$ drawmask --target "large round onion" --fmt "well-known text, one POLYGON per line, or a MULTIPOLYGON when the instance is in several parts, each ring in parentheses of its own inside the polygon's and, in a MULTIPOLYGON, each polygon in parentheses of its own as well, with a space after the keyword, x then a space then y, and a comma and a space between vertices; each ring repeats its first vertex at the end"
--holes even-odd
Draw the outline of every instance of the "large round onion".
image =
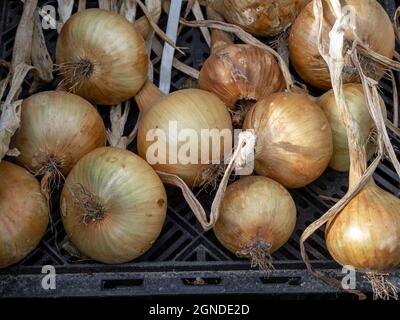
MULTIPOLYGON (((349 171, 350 163, 347 134, 346 129, 341 118, 340 113, 337 107, 333 91, 332 89, 318 99, 317 103, 319 104, 327 117, 332 130, 333 142, 333 154, 329 166, 338 171, 349 171)), ((361 84, 344 84, 343 89, 347 105, 353 117, 360 126, 360 135, 362 138, 363 142, 366 146, 367 160, 371 158, 376 149, 376 145, 370 139, 372 133, 375 128, 374 122, 369 113, 363 92, 363 88, 361 84)), ((386 118, 386 109, 383 100, 381 100, 381 105, 384 118, 386 118)))
MULTIPOLYGON (((212 168, 213 162, 219 164, 223 162, 225 156, 231 153, 232 120, 229 113, 223 102, 215 94, 199 89, 184 89, 172 93, 159 99, 157 103, 145 106, 139 103, 143 115, 138 132, 138 148, 140 156, 147 160, 156 170, 179 176, 191 187, 202 184, 203 178, 212 168), (213 130, 218 134, 214 140, 210 136, 210 132, 206 133, 206 138, 202 138, 202 132, 206 130, 213 130), (155 130, 161 132, 160 137, 145 137, 155 130), (165 152, 155 150, 155 142, 165 147, 165 152), (178 139, 174 135, 183 135, 187 129, 195 136, 183 136, 178 139), (209 141, 209 147, 201 148, 203 142, 209 141), (189 156, 182 162, 182 153, 189 156), (176 142, 176 146, 170 146, 169 141, 176 142), (172 129, 176 124, 177 132, 172 129), (229 141, 225 140, 230 137, 229 141)), ((151 100, 151 95, 157 95, 157 89, 150 85, 151 90, 146 94, 150 94, 149 100, 142 96, 144 102, 151 100)))
POLYGON ((62 219, 67 235, 76 247, 85 255, 95 260, 107 263, 121 263, 129 261, 141 255, 149 249, 160 233, 166 216, 167 199, 164 187, 158 176, 148 164, 138 156, 127 150, 110 147, 103 147, 95 150, 83 157, 72 170, 65 183, 60 200, 62 219))
POLYGON ((40 184, 31 174, 24 169, 14 164, 4 161, 0 162, 0 175, 2 183, 0 185, 0 268, 8 266, 18 262, 36 247, 45 233, 49 220, 49 210, 46 198, 41 192, 40 184))
POLYGON ((267 269, 270 267, 271 259, 270 255, 277 250, 288 241, 294 229, 296 222, 296 208, 293 200, 288 191, 280 184, 266 177, 254 176, 249 176, 241 179, 228 186, 225 193, 220 212, 220 216, 214 228, 215 235, 218 239, 227 249, 233 253, 245 256, 251 259, 253 265, 259 265, 261 269, 267 269))
MULTIPOLYGON (((313 13, 313 2, 310 2, 301 12, 297 18, 292 28, 289 40, 290 58, 293 65, 303 80, 316 87, 322 89, 331 89, 331 84, 328 67, 324 60, 320 55, 318 48, 318 33, 319 27, 313 13)), ((392 59, 395 45, 395 38, 392 24, 387 14, 380 4, 375 0, 347 0, 340 3, 354 9, 356 22, 356 33, 363 44, 378 53, 392 59)), ((329 48, 329 33, 336 19, 330 4, 329 0, 322 0, 324 14, 322 34, 322 40, 324 48, 329 48)), ((362 62, 364 71, 371 77, 378 80, 384 75, 385 70, 365 57, 362 62)), ((348 58, 343 75, 344 83, 359 82, 358 74, 351 62, 348 58)), ((353 43, 353 35, 347 34, 347 47, 351 47, 353 43)))
POLYGON ((272 93, 278 92, 284 88, 284 80, 278 64, 273 56, 265 50, 251 45, 241 44, 229 45, 215 52, 205 61, 200 72, 199 83, 199 88, 215 93, 228 107, 233 108, 238 100, 258 100, 272 93))
POLYGON ((332 135, 329 123, 323 112, 313 101, 309 96, 303 94, 289 93, 276 93, 256 103, 246 116, 243 129, 253 129, 256 137, 255 156, 255 170, 257 174, 269 177, 289 188, 296 188, 305 186, 319 177, 327 167, 332 155, 332 135))
POLYGON ((71 169, 81 157, 92 150, 105 145, 106 140, 104 123, 96 109, 88 102, 79 96, 61 91, 49 91, 36 94, 23 101, 21 112, 21 125, 13 138, 11 145, 19 150, 20 154, 17 158, 18 163, 24 166, 36 175, 66 176, 71 169))
POLYGON ((80 12, 72 16, 64 25, 59 36, 57 44, 56 60, 64 79, 61 85, 66 89, 79 95, 94 103, 112 105, 127 100, 135 95, 143 85, 147 78, 148 58, 143 38, 130 22, 120 15, 112 12, 99 9, 88 9, 80 12))
POLYGON ((371 180, 367 186, 357 195, 353 198, 347 206, 332 220, 328 222, 326 230, 326 241, 329 252, 334 258, 338 262, 342 265, 350 265, 355 267, 358 271, 367 273, 384 274, 394 270, 400 266, 400 200, 396 197, 380 188, 371 180))
POLYGON ((261 36, 273 36, 278 34, 286 29, 293 22, 300 11, 310 0, 284 0, 286 1, 274 0, 214 0, 215 3, 222 2, 221 4, 216 4, 216 8, 220 11, 228 22, 238 25, 248 32, 261 36))

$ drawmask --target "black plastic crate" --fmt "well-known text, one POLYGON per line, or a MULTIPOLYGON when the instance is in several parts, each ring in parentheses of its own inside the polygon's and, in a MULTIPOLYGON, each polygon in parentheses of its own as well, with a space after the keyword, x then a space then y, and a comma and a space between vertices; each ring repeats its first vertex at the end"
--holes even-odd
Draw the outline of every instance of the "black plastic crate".
MULTIPOLYGON (((55 232, 49 229, 39 246, 18 264, 6 269, 0 269, 0 297, 90 297, 213 294, 232 294, 287 295, 303 298, 311 294, 329 294, 334 297, 344 293, 312 276, 307 270, 300 256, 299 239, 305 228, 330 208, 333 203, 320 197, 325 196, 340 198, 346 193, 348 181, 347 175, 328 169, 321 178, 305 188, 290 191, 296 203, 298 214, 296 229, 288 243, 273 255, 276 270, 267 273, 251 268, 247 260, 239 259, 220 245, 212 231, 204 232, 182 197, 180 192, 172 188, 167 188, 168 196, 168 214, 162 233, 151 249, 144 255, 129 263, 118 265, 106 265, 91 261, 78 261, 59 246, 65 235, 58 212, 58 198, 56 194, 53 203, 53 216, 55 232), (56 290, 44 290, 40 284, 45 274, 41 273, 43 265, 54 265, 57 273, 56 290)), ((11 57, 13 42, 19 18, 22 12, 22 2, 18 0, 3 0, 0 4, 0 57, 9 61, 11 57)), ((175 57, 198 70, 209 54, 209 50, 199 30, 185 27, 179 37, 178 46, 190 48, 185 57, 178 53, 175 57)), ((306 246, 314 266, 335 277, 341 277, 341 267, 333 261, 326 249, 323 230, 318 230, 308 241, 306 246)), ((380 186, 400 197, 400 181, 389 162, 383 161, 374 175, 376 181, 380 186)), ((382 91, 390 116, 392 107, 392 91, 390 82, 385 80, 382 84, 382 91)), ((172 83, 171 90, 177 90, 185 83, 186 76, 174 69, 172 75, 172 83)), ((56 30, 45 30, 46 41, 53 58, 57 36, 56 30)), ((200 200, 206 207, 210 207, 213 195, 202 192, 199 196, 200 200)), ((392 18, 396 7, 395 1, 381 1, 392 18)), ((397 155, 399 155, 400 140, 391 136, 397 155)), ((99 107, 107 126, 108 107, 99 107)), ((396 271, 392 279, 400 288, 400 271, 396 271)), ((135 115, 134 111, 126 130, 133 129, 135 115)), ((46 89, 54 88, 60 78, 56 78, 46 89)), ((48 4, 56 5, 56 1, 39 1, 40 5, 48 4)), ((88 6, 97 8, 97 1, 88 1, 88 6)), ((364 282, 362 289, 369 291, 369 286, 364 282)), ((155 79, 157 82, 158 63, 155 67, 155 79)), ((166 23, 165 15, 161 21, 162 25, 166 23)), ((135 142, 130 149, 135 149, 135 142)))

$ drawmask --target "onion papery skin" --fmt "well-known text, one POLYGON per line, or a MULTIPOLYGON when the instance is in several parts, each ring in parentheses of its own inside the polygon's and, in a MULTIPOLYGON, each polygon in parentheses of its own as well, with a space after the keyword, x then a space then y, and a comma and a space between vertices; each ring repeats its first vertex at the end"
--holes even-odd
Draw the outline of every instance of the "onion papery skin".
POLYGON ((147 79, 148 59, 144 39, 129 21, 120 15, 109 11, 98 9, 89 9, 77 13, 67 20, 62 29, 57 42, 56 60, 61 72, 64 76, 63 87, 83 97, 93 103, 98 104, 113 105, 129 99, 136 95, 147 79), (80 74, 84 75, 81 79, 72 72, 68 72, 65 64, 78 63, 83 63, 80 74))
POLYGON ((343 210, 332 220, 328 222, 326 230, 326 241, 327 247, 330 253, 335 260, 342 265, 349 265, 354 266, 359 272, 387 273, 399 267, 400 263, 400 202, 398 198, 380 188, 371 180, 367 186, 355 196, 343 210))
POLYGON ((214 227, 214 233, 223 246, 231 252, 235 254, 244 246, 257 242, 263 242, 270 245, 269 252, 270 254, 276 251, 288 241, 295 227, 296 221, 296 209, 294 201, 288 191, 280 184, 268 178, 260 176, 249 176, 238 180, 227 187, 222 204, 219 218, 214 227))
POLYGON ((165 189, 157 174, 143 159, 129 151, 122 149, 110 147, 103 147, 93 151, 82 158, 73 169, 67 179, 61 195, 60 203, 62 219, 67 235, 76 247, 85 255, 95 260, 109 264, 127 262, 143 254, 150 248, 161 232, 166 216, 167 201, 165 189), (105 210, 101 218, 97 220, 82 221, 86 214, 84 210, 76 204, 76 193, 73 189, 77 186, 82 186, 85 190, 96 198, 105 210))
POLYGON ((293 93, 275 93, 257 102, 247 114, 242 129, 253 129, 256 139, 254 168, 257 174, 271 178, 288 188, 299 188, 307 185, 319 177, 327 167, 332 155, 333 145, 331 128, 325 115, 316 103, 308 95, 293 93))
POLYGON ((223 0, 223 15, 228 22, 238 25, 248 32, 260 36, 273 36, 278 34, 285 30, 295 19, 301 10, 310 0, 287 0, 283 1, 277 0, 223 0))
MULTIPOLYGON (((327 117, 332 130, 333 142, 333 154, 329 166, 336 171, 345 172, 349 171, 350 165, 350 161, 347 134, 346 130, 338 109, 336 103, 333 91, 332 89, 318 99, 318 103, 327 117)), ((371 133, 375 127, 374 121, 370 116, 361 84, 353 83, 355 84, 347 84, 343 85, 344 94, 346 99, 347 106, 348 106, 352 116, 359 125, 360 130, 360 134, 366 147, 367 157, 367 161, 371 158, 376 149, 376 145, 369 140, 371 133)), ((386 108, 382 99, 381 105, 384 118, 386 118, 386 108)))
MULTIPOLYGON (((149 148, 155 141, 146 141, 146 134, 152 130, 158 129, 165 133, 165 137, 160 137, 160 143, 165 143, 166 149, 166 158, 159 156, 163 163, 151 163, 152 167, 156 170, 176 175, 182 179, 188 186, 193 187, 202 183, 199 177, 203 171, 208 169, 213 161, 223 163, 224 158, 231 152, 232 145, 225 149, 226 140, 222 137, 217 140, 219 143, 212 143, 211 137, 209 140, 209 149, 205 150, 201 150, 201 131, 209 129, 224 130, 229 130, 231 136, 232 130, 232 121, 228 110, 222 101, 215 94, 199 89, 183 89, 172 93, 162 98, 145 112, 141 120, 138 132, 138 147, 139 155, 148 161, 147 153, 149 148), (169 127, 170 122, 177 122, 178 133, 185 129, 194 130, 198 141, 192 149, 197 149, 197 155, 190 154, 191 163, 181 163, 178 156, 177 163, 173 163, 171 154, 169 152, 170 147, 169 142, 170 138, 169 127), (209 164, 202 162, 202 151, 204 154, 203 159, 209 159, 209 164), (221 152, 214 155, 212 150, 218 150, 218 147, 221 152)), ((189 140, 177 141, 177 150, 182 150, 182 146, 187 144, 189 140)))
POLYGON ((17 158, 18 163, 36 174, 43 173, 43 168, 50 164, 55 165, 56 169, 65 177, 78 160, 87 153, 106 144, 106 136, 104 124, 97 110, 86 100, 76 95, 61 91, 49 91, 35 94, 25 100, 21 107, 21 126, 13 137, 11 145, 19 150, 20 154, 17 158))
MULTIPOLYGON (((318 46, 318 33, 319 27, 314 17, 313 8, 313 1, 302 10, 293 25, 289 39, 289 48, 291 61, 295 69, 304 81, 320 89, 327 90, 332 88, 328 67, 325 61, 319 53, 318 46)), ((379 3, 375 0, 341 0, 340 4, 352 6, 356 13, 356 32, 363 43, 374 51, 389 58, 392 58, 395 46, 395 38, 393 28, 390 19, 385 11, 379 3)), ((336 20, 328 0, 322 0, 324 16, 322 34, 322 44, 324 48, 329 48, 329 33, 336 20)), ((371 77, 378 81, 384 74, 385 70, 376 64, 366 59, 362 59, 361 63, 365 72, 371 77)), ((360 82, 358 74, 349 58, 347 56, 343 76, 343 83, 349 83, 360 82)), ((345 42, 345 46, 351 48, 353 41, 353 36, 347 33, 345 42)))
POLYGON ((205 61, 200 72, 199 81, 199 88, 205 90, 215 93, 229 108, 234 108, 237 101, 242 99, 249 100, 258 100, 270 94, 283 90, 285 84, 284 79, 278 64, 273 56, 265 50, 251 45, 241 44, 235 44, 223 48, 214 53, 205 61))
POLYGON ((0 164, 0 175, 2 183, 0 186, 0 268, 9 266, 18 262, 34 249, 37 246, 44 235, 49 221, 49 210, 47 201, 45 197, 41 192, 40 183, 28 171, 21 167, 3 160, 0 164))

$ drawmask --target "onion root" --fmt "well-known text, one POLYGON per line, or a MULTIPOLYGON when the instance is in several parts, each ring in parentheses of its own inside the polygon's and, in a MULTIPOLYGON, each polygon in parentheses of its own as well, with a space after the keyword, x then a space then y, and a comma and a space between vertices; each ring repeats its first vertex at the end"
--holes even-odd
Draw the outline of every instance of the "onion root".
POLYGON ((240 250, 237 251, 236 254, 239 257, 243 257, 250 258, 251 262, 251 267, 256 267, 258 266, 261 271, 271 271, 275 269, 272 263, 272 257, 269 251, 271 247, 270 244, 260 240, 255 240, 253 243, 241 245, 240 250))

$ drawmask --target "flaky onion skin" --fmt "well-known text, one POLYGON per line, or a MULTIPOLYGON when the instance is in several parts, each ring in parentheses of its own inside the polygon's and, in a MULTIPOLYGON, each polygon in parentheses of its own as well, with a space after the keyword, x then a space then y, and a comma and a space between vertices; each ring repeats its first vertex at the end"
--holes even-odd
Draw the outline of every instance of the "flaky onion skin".
MULTIPOLYGON (((337 171, 344 172, 349 171, 350 165, 349 149, 346 129, 340 115, 339 111, 337 107, 333 90, 330 90, 318 99, 317 102, 324 112, 328 119, 332 130, 333 142, 333 153, 329 165, 333 169, 337 171)), ((360 136, 366 146, 367 161, 371 158, 376 149, 376 146, 370 139, 372 133, 375 128, 375 125, 373 120, 369 113, 366 100, 364 94, 362 85, 358 83, 344 84, 343 89, 347 105, 351 113, 353 118, 359 125, 360 136)), ((386 117, 386 109, 383 100, 381 99, 381 109, 385 119, 386 117)))
POLYGON ((21 125, 12 140, 11 146, 18 149, 20 154, 17 158, 17 162, 37 175, 44 174, 47 169, 56 169, 65 177, 77 161, 85 154, 106 144, 106 137, 104 124, 97 110, 86 100, 76 95, 61 91, 48 91, 35 94, 25 100, 21 107, 21 125))
POLYGON ((99 9, 89 9, 77 13, 67 20, 60 33, 57 44, 56 60, 64 79, 61 85, 66 89, 83 97, 93 103, 99 104, 112 105, 122 102, 136 95, 147 79, 148 59, 144 39, 129 21, 117 13, 99 9))
POLYGON ((265 243, 269 254, 273 253, 286 243, 289 239, 295 227, 296 221, 296 209, 295 204, 290 194, 282 185, 268 178, 260 176, 251 176, 242 178, 228 186, 225 193, 220 212, 220 216, 214 228, 214 233, 223 246, 236 255, 243 247, 265 243))
POLYGON ((34 249, 37 246, 44 235, 49 221, 49 210, 46 198, 41 192, 40 183, 28 171, 21 167, 3 160, 0 164, 0 175, 2 183, 0 185, 0 268, 9 266, 18 262, 34 249))
POLYGON ((104 147, 95 150, 83 157, 73 169, 67 179, 60 198, 61 217, 68 236, 81 253, 93 259, 107 264, 127 262, 145 253, 152 245, 160 234, 166 217, 167 199, 164 187, 158 176, 154 171, 143 159, 131 152, 123 149, 108 147, 104 147))
POLYGON ((285 84, 284 79, 278 64, 273 56, 265 50, 251 45, 241 44, 229 45, 214 53, 206 60, 200 72, 199 81, 199 88, 205 90, 215 93, 229 108, 234 108, 236 101, 243 99, 256 101, 268 95, 282 90, 285 84))
MULTIPOLYGON (((294 67, 303 80, 317 88, 327 90, 332 87, 328 68, 327 64, 319 53, 318 46, 318 33, 319 27, 315 19, 313 11, 313 1, 303 9, 293 25, 289 39, 289 44, 290 58, 294 67)), ((356 31, 361 42, 372 50, 388 58, 392 58, 395 46, 395 37, 392 25, 390 19, 385 11, 379 3, 375 0, 341 0, 341 4, 346 5, 355 10, 356 31)), ((336 20, 329 1, 322 0, 324 16, 322 30, 322 44, 324 48, 329 48, 329 33, 333 26, 336 20)), ((367 75, 378 81, 384 75, 385 70, 376 64, 364 58, 361 62, 367 75)), ((345 66, 343 74, 343 79, 344 83, 360 82, 357 71, 348 57, 345 62, 345 66)), ((346 33, 346 47, 351 48, 353 41, 353 35, 346 33)))
POLYGON ((327 167, 331 158, 333 148, 331 128, 325 115, 318 105, 308 95, 293 93, 275 93, 257 102, 247 114, 242 129, 253 129, 256 137, 255 155, 255 169, 256 173, 273 179, 288 188, 297 188, 305 186, 319 177, 327 167))
POLYGON ((228 22, 238 25, 246 31, 259 36, 274 36, 285 30, 295 19, 301 10, 310 0, 226 0, 219 0, 224 2, 221 8, 223 8, 223 15, 228 22))
POLYGON ((153 106, 145 112, 141 120, 138 132, 138 147, 139 155, 151 164, 155 170, 177 175, 190 187, 196 186, 201 183, 200 174, 208 169, 213 161, 220 163, 230 153, 232 146, 226 139, 232 137, 232 120, 227 108, 221 100, 214 94, 200 89, 183 89, 172 93, 162 98, 153 106), (175 123, 178 130, 177 134, 181 135, 188 129, 189 136, 174 137, 175 132, 171 132, 170 125, 174 126, 175 123), (213 132, 204 130, 214 130, 216 139, 202 139, 202 131, 208 135, 213 132), (202 142, 209 140, 209 148, 202 147, 202 142), (188 159, 182 161, 181 152, 189 155, 188 159), (162 148, 157 148, 157 144, 165 147, 165 152, 162 152, 162 148), (150 132, 155 132, 155 136, 148 136, 150 132), (178 144, 170 146, 170 142, 178 144))
POLYGON ((387 273, 399 267, 400 263, 400 200, 396 197, 380 188, 371 180, 368 185, 353 198, 350 202, 334 219, 329 221, 326 230, 326 242, 328 250, 334 259, 343 266, 350 265, 360 272, 387 273))

